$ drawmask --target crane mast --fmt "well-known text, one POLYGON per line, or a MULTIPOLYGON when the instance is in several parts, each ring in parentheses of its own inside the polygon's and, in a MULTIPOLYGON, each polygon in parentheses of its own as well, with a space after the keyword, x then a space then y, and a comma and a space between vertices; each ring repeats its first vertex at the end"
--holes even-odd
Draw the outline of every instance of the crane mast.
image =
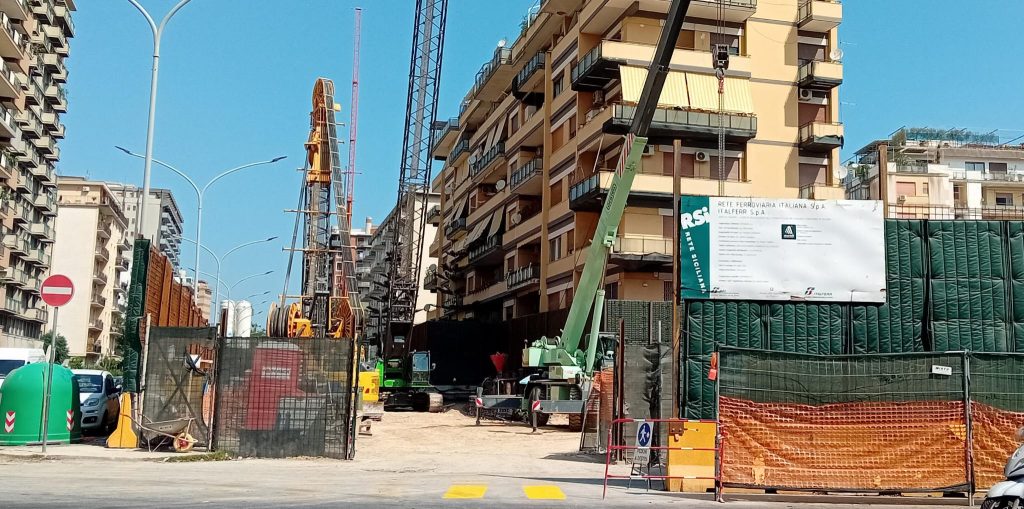
POLYGON ((383 357, 392 358, 404 355, 406 340, 410 335, 415 315, 426 218, 427 197, 429 193, 431 166, 430 148, 432 143, 432 127, 437 115, 438 92, 448 0, 416 0, 416 5, 405 125, 397 201, 393 215, 393 224, 390 230, 388 259, 387 298, 383 310, 384 318, 382 326, 383 357))

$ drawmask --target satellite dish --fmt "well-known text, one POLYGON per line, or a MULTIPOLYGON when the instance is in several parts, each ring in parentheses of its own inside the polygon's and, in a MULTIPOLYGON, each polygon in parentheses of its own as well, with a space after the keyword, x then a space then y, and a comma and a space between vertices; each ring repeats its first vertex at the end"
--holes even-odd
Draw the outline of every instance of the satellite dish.
POLYGON ((506 183, 504 179, 499 179, 495 184, 495 189, 496 191, 500 191, 504 189, 506 187, 506 183))
POLYGON ((510 222, 514 225, 519 224, 522 220, 522 215, 518 212, 512 214, 510 218, 510 222))
POLYGON ((507 44, 507 40, 504 38, 503 38, 498 41, 497 46, 499 48, 504 48, 506 45, 507 44))
POLYGON ((835 171, 835 175, 836 179, 841 181, 846 179, 850 172, 848 168, 844 166, 838 166, 835 171))
POLYGON ((831 50, 830 55, 830 60, 837 62, 842 60, 844 53, 841 48, 835 48, 831 50))

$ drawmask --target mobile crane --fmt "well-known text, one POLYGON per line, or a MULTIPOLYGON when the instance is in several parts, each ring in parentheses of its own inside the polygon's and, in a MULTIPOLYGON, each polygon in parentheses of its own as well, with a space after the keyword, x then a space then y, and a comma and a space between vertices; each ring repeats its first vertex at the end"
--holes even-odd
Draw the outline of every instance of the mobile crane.
MULTIPOLYGON (((526 347, 523 352, 523 367, 539 371, 520 382, 526 387, 522 397, 523 411, 527 412, 533 428, 544 425, 551 414, 579 415, 583 411, 596 362, 614 350, 615 335, 600 332, 600 328, 604 297, 603 284, 608 255, 616 237, 617 229, 622 218, 635 176, 647 143, 647 134, 666 80, 674 46, 690 4, 690 0, 672 0, 667 16, 624 146, 618 169, 610 184, 562 334, 551 338, 543 337, 526 347), (587 320, 593 309, 593 317, 585 351, 580 349, 587 320)), ((509 397, 484 395, 478 390, 477 408, 497 408, 508 403, 509 397)))

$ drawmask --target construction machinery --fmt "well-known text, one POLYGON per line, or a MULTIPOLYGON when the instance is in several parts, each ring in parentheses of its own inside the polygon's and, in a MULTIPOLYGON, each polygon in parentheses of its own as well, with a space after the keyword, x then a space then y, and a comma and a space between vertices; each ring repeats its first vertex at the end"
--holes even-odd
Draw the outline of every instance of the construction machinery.
POLYGON ((409 346, 418 298, 432 160, 429 150, 433 143, 433 124, 436 120, 439 80, 442 60, 448 0, 417 0, 415 16, 404 134, 397 202, 391 220, 388 242, 388 271, 386 283, 386 305, 377 311, 381 325, 376 340, 379 347, 378 371, 381 375, 381 389, 389 406, 414 402, 412 407, 440 411, 443 397, 429 386, 429 374, 432 367, 428 352, 411 352, 409 346), (427 403, 423 408, 424 397, 427 403))
MULTIPOLYGON (((543 337, 529 345, 523 351, 523 368, 537 371, 519 381, 524 391, 519 395, 534 429, 545 424, 551 414, 581 415, 590 389, 595 365, 615 351, 616 335, 600 332, 604 295, 603 286, 608 255, 616 238, 617 229, 623 216, 630 191, 647 143, 647 135, 667 77, 674 46, 690 4, 690 0, 673 0, 642 90, 630 130, 626 136, 617 169, 608 189, 562 334, 551 338, 543 337), (593 309, 589 338, 584 342, 584 331, 593 309), (581 343, 586 345, 586 350, 580 350, 581 343)), ((479 406, 504 404, 510 396, 493 395, 489 399, 482 389, 477 397, 479 406)))
POLYGON ((362 326, 362 308, 355 279, 355 250, 350 238, 351 202, 348 182, 342 172, 338 150, 335 113, 341 108, 334 102, 334 84, 330 79, 319 78, 314 85, 309 137, 305 145, 307 160, 300 192, 284 290, 279 302, 273 304, 267 317, 267 332, 272 337, 330 337, 357 340, 362 326), (288 297, 289 281, 296 252, 301 254, 300 294, 288 297), (340 274, 335 274, 334 267, 341 267, 340 274), (299 238, 300 223, 302 234, 299 238))

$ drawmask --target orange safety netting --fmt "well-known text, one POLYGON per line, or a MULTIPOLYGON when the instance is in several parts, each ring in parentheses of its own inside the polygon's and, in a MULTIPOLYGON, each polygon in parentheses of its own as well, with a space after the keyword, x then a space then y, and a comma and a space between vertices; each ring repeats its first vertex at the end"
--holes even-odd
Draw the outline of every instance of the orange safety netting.
POLYGON ((723 437, 722 474, 724 483, 754 486, 802 489, 886 491, 937 490, 967 485, 969 477, 966 462, 966 428, 963 402, 951 401, 905 402, 875 402, 811 405, 784 403, 757 403, 749 400, 721 397, 719 414, 723 437))
POLYGON ((1003 410, 984 404, 972 402, 972 445, 976 487, 980 490, 985 490, 1003 479, 1003 471, 1008 458, 1019 445, 1016 439, 1016 431, 1024 426, 1024 413, 1003 410))

